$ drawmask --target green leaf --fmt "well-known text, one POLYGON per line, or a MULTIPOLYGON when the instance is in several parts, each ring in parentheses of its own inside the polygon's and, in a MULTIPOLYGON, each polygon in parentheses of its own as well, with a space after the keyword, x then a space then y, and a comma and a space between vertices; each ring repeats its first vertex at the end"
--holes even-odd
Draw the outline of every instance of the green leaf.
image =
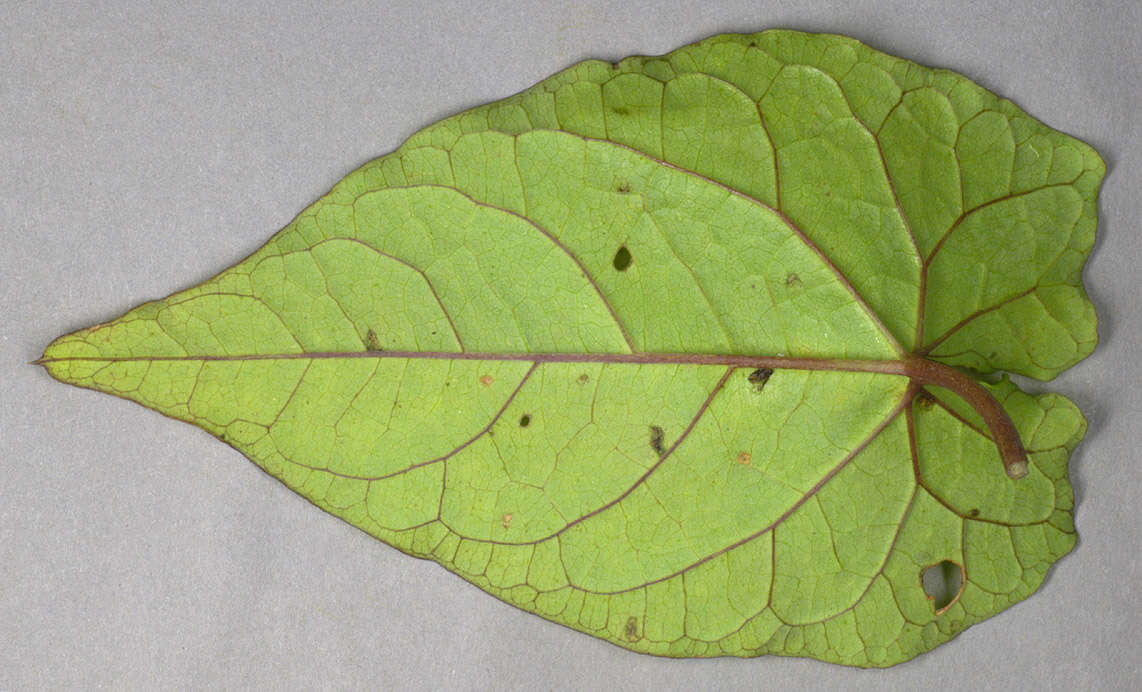
POLYGON ((1077 407, 1057 394, 1024 394, 1010 381, 980 379, 995 370, 1047 380, 1089 354, 1096 342, 1095 318, 1079 277, 1094 236, 1102 161, 1090 147, 1047 127, 959 75, 887 56, 845 37, 773 31, 714 37, 663 56, 579 64, 517 95, 446 119, 349 175, 246 260, 203 284, 54 341, 40 361, 56 379, 126 397, 215 434, 315 504, 409 554, 432 559, 510 604, 637 651, 674 656, 789 654, 863 666, 888 666, 923 652, 1031 594, 1075 540, 1066 460, 1086 429, 1077 407), (929 568, 961 577, 963 585, 937 603, 922 584, 929 568))

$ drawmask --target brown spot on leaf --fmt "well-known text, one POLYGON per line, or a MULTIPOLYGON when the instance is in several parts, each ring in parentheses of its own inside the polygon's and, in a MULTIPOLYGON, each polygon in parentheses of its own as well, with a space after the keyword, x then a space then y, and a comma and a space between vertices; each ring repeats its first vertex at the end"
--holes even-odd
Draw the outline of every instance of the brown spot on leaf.
POLYGON ((520 427, 528 427, 531 421, 531 417, 529 414, 525 414, 520 417, 519 423, 520 427))
POLYGON ((378 337, 373 329, 368 329, 364 343, 367 351, 372 352, 379 352, 383 350, 382 346, 378 337))
POLYGON ((798 287, 802 285, 802 281, 798 274, 794 272, 790 272, 787 276, 785 281, 786 287, 791 288, 798 287))
POLYGON ((502 523, 503 527, 505 530, 509 528, 513 518, 513 514, 509 513, 503 514, 502 523))
POLYGON ((973 508, 968 512, 968 516, 972 517, 974 518, 979 516, 981 511, 977 508, 973 508))
POLYGON ((485 387, 490 387, 495 380, 491 375, 485 374, 479 378, 479 383, 485 387))
POLYGON ((631 189, 630 183, 624 180, 620 180, 615 182, 615 191, 619 193, 624 194, 630 193, 631 189))
POLYGON ((746 451, 741 451, 736 458, 737 463, 744 465, 749 465, 752 459, 752 455, 746 451))
POLYGON ((624 638, 629 642, 635 642, 641 639, 638 626, 638 618, 634 616, 630 616, 627 621, 624 628, 624 638))
POLYGON ((614 256, 612 263, 614 268, 618 271, 622 272, 627 270, 631 265, 633 261, 632 255, 628 248, 624 245, 619 247, 614 256))
POLYGON ((914 399, 915 404, 917 409, 924 411, 931 409, 936 400, 934 396, 926 390, 920 389, 914 399))
POLYGON ((751 372, 747 377, 747 381, 752 385, 755 392, 760 393, 763 391, 767 383, 775 371, 770 368, 758 368, 751 372))
POLYGON ((649 428, 649 440, 651 448, 661 457, 664 453, 664 432, 663 428, 657 425, 651 425, 649 428))
POLYGON ((583 385, 590 381, 590 377, 587 373, 583 373, 578 376, 577 381, 580 385, 583 385))

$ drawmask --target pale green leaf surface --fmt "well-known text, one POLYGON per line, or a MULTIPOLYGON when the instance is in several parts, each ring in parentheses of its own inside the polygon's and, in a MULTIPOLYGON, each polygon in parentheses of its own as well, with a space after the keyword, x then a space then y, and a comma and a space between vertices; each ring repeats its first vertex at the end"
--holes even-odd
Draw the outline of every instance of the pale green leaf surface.
POLYGON ((1093 238, 1102 161, 1088 146, 1045 126, 959 75, 890 57, 844 37, 777 32, 718 36, 660 57, 581 63, 513 97, 445 119, 346 177, 250 257, 203 284, 53 342, 42 361, 54 378, 128 398, 212 432, 315 504, 406 552, 435 561, 509 603, 637 651, 676 656, 787 654, 865 666, 889 665, 913 657, 1029 595, 1075 541, 1066 460, 1086 429, 1081 413, 1062 396, 1022 394, 1010 381, 984 385, 1007 411, 1029 455, 1028 477, 1009 479, 986 421, 955 392, 896 372, 846 372, 844 363, 923 356, 948 365, 1049 378, 1088 355, 1096 341, 1094 314, 1079 277, 1093 238), (923 570, 945 560, 961 567, 965 584, 947 608, 938 611, 921 585, 923 570), (814 359, 802 369, 778 368, 766 382, 733 356, 814 359))

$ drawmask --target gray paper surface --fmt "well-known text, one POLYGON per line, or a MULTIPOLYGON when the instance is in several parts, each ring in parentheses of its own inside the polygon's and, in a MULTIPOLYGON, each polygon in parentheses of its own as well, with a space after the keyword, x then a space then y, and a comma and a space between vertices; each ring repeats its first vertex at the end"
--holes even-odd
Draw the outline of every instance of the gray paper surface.
POLYGON ((430 3, 419 2, 242 3, 1 3, 0 31, 0 470, 0 689, 636 689, 759 688, 918 689, 935 684, 961 689, 1142 689, 1142 609, 1137 591, 1139 535, 1140 294, 1142 179, 1138 164, 1142 6, 1135 2, 720 2, 430 3), (1044 122, 1093 144, 1108 162, 1098 239, 1085 276, 1099 314, 1102 343, 1091 357, 1053 382, 1023 385, 1070 396, 1091 420, 1087 438, 1072 457, 1080 544, 1051 571, 1039 594, 913 661, 879 673, 779 657, 678 661, 638 655, 524 613, 479 591, 435 564, 407 557, 320 511, 204 432, 116 398, 56 383, 29 364, 52 338, 199 282, 242 259, 346 173, 442 117, 516 92, 582 59, 661 53, 718 32, 787 28, 849 34, 891 54, 954 70, 1013 100, 1044 122))

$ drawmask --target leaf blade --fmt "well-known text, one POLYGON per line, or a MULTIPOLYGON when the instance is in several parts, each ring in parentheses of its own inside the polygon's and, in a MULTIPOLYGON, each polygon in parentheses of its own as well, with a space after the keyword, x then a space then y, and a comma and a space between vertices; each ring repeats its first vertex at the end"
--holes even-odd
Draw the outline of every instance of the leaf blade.
MULTIPOLYGON (((1003 475, 990 430, 961 400, 902 370, 843 372, 856 359, 891 362, 922 345, 944 362, 1050 376, 1093 348, 1093 317, 1078 276, 1089 245, 1101 161, 1081 143, 1049 131, 959 76, 917 67, 840 37, 768 32, 715 38, 663 57, 578 65, 517 96, 461 114, 424 130, 395 152, 352 173, 246 261, 197 287, 52 343, 42 362, 57 379, 123 396, 206 428, 316 504, 409 553, 433 559, 508 602, 636 650, 669 655, 801 654, 856 665, 887 665, 911 657, 1033 591, 1048 567, 1074 545, 1065 459, 1084 432, 1080 413, 1059 396, 1026 397, 1005 382, 995 389, 1027 444, 1033 473, 1017 485, 1003 475), (1034 196, 1048 184, 1065 187, 1072 233, 1034 254, 1033 272, 973 296, 957 290, 955 270, 976 258, 982 232, 965 204, 998 210, 1011 194, 1034 196), (967 121, 988 142, 1010 135, 1011 147, 953 145, 985 164, 965 169, 959 208, 951 193, 932 195, 949 177, 910 168, 907 146, 879 133, 904 111, 885 101, 937 92, 942 110, 926 121, 928 131, 967 121), (1035 333, 1041 318, 1014 340, 979 333, 989 319, 1010 318, 1021 297, 1055 296, 1057 333, 1074 334, 1075 349, 1059 348, 1035 333), (920 571, 944 559, 962 567, 966 586, 947 609, 935 613, 920 584, 920 571), (760 355, 803 359, 756 382, 742 359, 760 355), (1016 144, 1034 141, 1064 149, 1058 167, 1038 168, 1016 144), (997 175, 996 160, 1023 161, 1010 176, 997 175), (948 459, 967 461, 981 494, 948 459)), ((929 159, 948 163, 946 131, 929 159)), ((993 270, 1013 261, 1001 252, 982 261, 993 270)), ((1048 213, 1042 227, 1067 226, 1048 213)))

